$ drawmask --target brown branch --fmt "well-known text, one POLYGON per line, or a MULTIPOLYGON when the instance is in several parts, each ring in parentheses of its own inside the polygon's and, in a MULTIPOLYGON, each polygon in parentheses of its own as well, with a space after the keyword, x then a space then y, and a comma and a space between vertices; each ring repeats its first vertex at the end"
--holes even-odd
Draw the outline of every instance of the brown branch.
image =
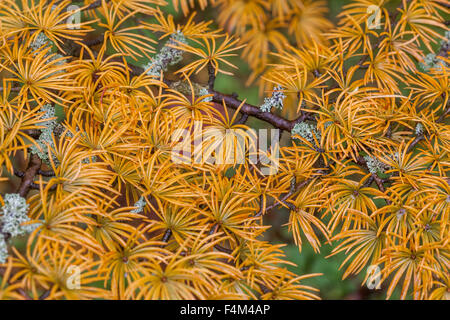
MULTIPOLYGON (((375 181, 379 190, 383 193, 385 193, 385 190, 382 179, 380 177, 379 178, 377 174, 373 173, 372 175, 372 179, 373 177, 375 181)), ((389 204, 390 206, 391 202, 389 199, 385 198, 385 201, 388 206, 389 204)))
MULTIPOLYGON (((93 10, 98 8, 102 6, 102 0, 97 0, 95 1, 87 7, 84 9, 82 10, 93 10)), ((110 0, 106 0, 107 3, 110 0)))
POLYGON ((409 146, 407 150, 407 153, 411 152, 418 143, 424 139, 424 135, 422 134, 421 134, 417 136, 416 137, 413 141, 409 146))
MULTIPOLYGON (((37 175, 45 176, 46 177, 51 177, 55 176, 55 174, 53 170, 46 170, 48 171, 42 170, 38 170, 37 175)), ((22 171, 14 168, 14 175, 20 178, 23 178, 25 173, 22 171)))
MULTIPOLYGON (((383 193, 385 193, 385 189, 383 184, 383 180, 375 173, 372 173, 371 176, 377 185, 378 189, 383 193)), ((356 159, 356 163, 360 166, 362 166, 367 170, 370 172, 368 168, 366 160, 362 156, 358 156, 356 159)), ((388 199, 385 199, 385 200, 388 205, 392 202, 388 199)))
MULTIPOLYGON (((382 181, 380 177, 378 177, 378 175, 374 173, 372 173, 372 177, 375 181, 380 191, 384 193, 385 191, 385 189, 382 181)), ((386 200, 387 203, 390 204, 389 201, 390 200, 386 200)))
POLYGON ((40 170, 39 169, 38 174, 46 177, 51 177, 55 176, 55 172, 52 170, 40 170))
MULTIPOLYGON (((227 254, 231 254, 233 251, 232 249, 226 248, 218 244, 215 244, 214 247, 216 249, 219 251, 227 253, 227 254)), ((214 224, 209 233, 209 235, 212 235, 218 231, 219 225, 218 224, 214 224)))
POLYGON ((14 168, 14 175, 20 178, 23 178, 24 176, 24 172, 14 168))
POLYGON ((364 184, 365 187, 369 187, 375 179, 375 177, 373 175, 372 173, 372 175, 364 184))
POLYGON ((35 139, 38 139, 39 138, 41 134, 41 130, 37 129, 25 129, 27 130, 23 130, 23 134, 24 133, 29 136, 35 139))
POLYGON ((163 242, 167 243, 170 239, 172 235, 172 231, 171 229, 167 229, 164 234, 162 240, 163 242))
POLYGON ((21 184, 20 185, 17 192, 21 197, 25 198, 31 188, 34 178, 37 174, 41 166, 41 160, 36 154, 32 154, 29 162, 28 167, 24 173, 21 184))
POLYGON ((84 40, 83 43, 84 44, 89 47, 95 46, 100 44, 103 43, 104 39, 104 34, 101 35, 95 38, 91 39, 84 40))
POLYGON ((208 64, 208 87, 210 91, 212 91, 214 90, 214 86, 216 77, 215 73, 215 69, 212 63, 210 61, 208 64))
POLYGON ((245 114, 242 114, 241 118, 235 123, 239 124, 245 124, 247 122, 249 115, 244 113, 245 114))
POLYGON ((228 248, 226 248, 218 244, 217 244, 213 247, 219 251, 229 254, 232 254, 233 250, 228 248))
MULTIPOLYGON (((30 189, 39 190, 40 190, 40 184, 39 184, 32 182, 30 185, 30 189)), ((57 184, 53 185, 47 190, 52 191, 53 191, 57 189, 57 185, 55 185, 57 184)))
POLYGON ((220 92, 212 90, 211 93, 214 94, 213 101, 217 103, 222 103, 222 100, 229 108, 237 109, 243 103, 243 105, 239 112, 255 117, 268 123, 281 130, 285 130, 290 132, 294 126, 296 122, 303 119, 289 120, 277 115, 270 112, 263 112, 259 107, 246 103, 244 103, 235 97, 236 96, 224 94, 220 92))
POLYGON ((270 290, 266 287, 266 286, 262 284, 258 284, 258 285, 263 293, 263 294, 267 294, 268 293, 272 291, 270 290))

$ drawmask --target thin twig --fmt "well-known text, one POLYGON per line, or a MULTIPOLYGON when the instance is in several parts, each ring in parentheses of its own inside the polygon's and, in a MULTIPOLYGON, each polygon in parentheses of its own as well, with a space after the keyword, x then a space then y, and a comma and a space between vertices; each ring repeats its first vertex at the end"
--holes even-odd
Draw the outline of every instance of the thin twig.
POLYGON ((21 197, 25 198, 31 188, 34 178, 37 174, 41 166, 42 161, 41 160, 36 154, 32 154, 30 160, 28 167, 25 172, 20 185, 17 192, 21 197))
POLYGON ((55 172, 52 170, 39 170, 38 173, 39 175, 47 177, 51 177, 55 176, 55 172))
MULTIPOLYGON (((87 7, 84 9, 82 10, 93 10, 98 8, 102 6, 102 0, 97 0, 95 1, 87 7)), ((107 3, 110 0, 106 0, 107 3)))
POLYGON ((214 89, 215 80, 216 78, 215 69, 212 63, 210 61, 208 64, 208 87, 210 91, 213 91, 214 89))
POLYGON ((268 123, 281 130, 291 131, 295 124, 296 120, 291 121, 270 112, 263 112, 260 108, 255 106, 248 103, 244 103, 238 99, 231 95, 224 94, 220 92, 212 90, 211 93, 214 94, 213 101, 217 103, 222 103, 222 101, 229 107, 234 109, 238 109, 241 104, 243 104, 239 112, 249 115, 247 116, 253 116, 268 123))
MULTIPOLYGON (((378 189, 383 193, 385 193, 385 189, 383 184, 383 180, 375 173, 372 173, 371 176, 377 185, 378 189)), ((364 167, 367 170, 369 170, 367 165, 367 161, 362 156, 358 156, 356 159, 356 163, 360 166, 364 167)), ((385 200, 388 205, 392 202, 388 199, 385 199, 385 200)))
POLYGON ((247 121, 249 117, 249 115, 244 113, 244 115, 243 113, 241 117, 237 122, 237 124, 245 124, 247 121))
POLYGON ((407 153, 411 152, 418 143, 424 139, 424 134, 421 134, 417 136, 416 137, 413 141, 409 146, 407 150, 407 153))
POLYGON ((168 243, 168 242, 170 239, 172 235, 172 231, 171 229, 167 229, 164 234, 162 240, 163 242, 168 243))

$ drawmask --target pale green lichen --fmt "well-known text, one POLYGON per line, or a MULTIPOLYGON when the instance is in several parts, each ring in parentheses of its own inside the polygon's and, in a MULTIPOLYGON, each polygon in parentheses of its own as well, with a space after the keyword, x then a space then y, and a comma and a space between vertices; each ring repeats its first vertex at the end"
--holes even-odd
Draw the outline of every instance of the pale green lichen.
POLYGON ((304 122, 300 122, 295 124, 291 132, 292 136, 295 136, 292 138, 296 139, 295 135, 298 135, 305 139, 311 143, 315 143, 315 138, 318 141, 322 140, 321 139, 321 134, 319 130, 317 129, 315 125, 304 122))
MULTIPOLYGON (((66 129, 64 125, 60 123, 57 123, 54 129, 53 128, 53 133, 58 136, 61 136, 64 132, 66 129)), ((68 134, 71 134, 70 131, 67 131, 66 135, 69 137, 73 137, 73 133, 71 136, 68 134)))
POLYGON ((170 38, 165 44, 158 54, 143 68, 148 70, 146 74, 159 77, 161 73, 167 71, 168 66, 176 64, 182 60, 183 51, 175 48, 171 47, 171 45, 178 45, 181 43, 187 44, 187 40, 181 31, 176 31, 178 32, 173 33, 170 38))
POLYGON ((375 174, 380 173, 384 173, 388 168, 389 170, 389 166, 377 159, 378 158, 373 157, 366 155, 368 156, 364 156, 365 161, 370 173, 375 174))
POLYGON ((199 96, 206 96, 206 97, 202 99, 202 101, 207 102, 211 102, 213 100, 212 96, 207 96, 208 95, 210 94, 207 88, 203 87, 201 87, 199 91, 199 96))
POLYGON ((447 66, 446 62, 439 56, 434 53, 430 53, 425 56, 425 57, 423 62, 420 62, 420 67, 426 72, 430 71, 432 69, 439 70, 443 70, 443 68, 447 66))
POLYGON ((4 198, 4 205, 2 208, 2 214, 0 217, 0 222, 2 226, 1 232, 5 234, 9 234, 13 237, 19 236, 33 231, 37 226, 36 224, 27 224, 30 220, 27 214, 28 208, 29 207, 25 199, 18 194, 6 194, 4 198))
POLYGON ((264 112, 270 112, 272 108, 275 108, 282 109, 284 105, 284 100, 286 96, 283 92, 283 88, 280 86, 276 86, 278 87, 274 87, 271 97, 266 98, 265 97, 264 102, 260 107, 260 109, 264 112))
MULTIPOLYGON (((430 53, 425 56, 424 61, 419 63, 419 65, 422 69, 423 71, 427 72, 431 70, 432 69, 440 71, 443 71, 444 68, 447 68, 447 65, 445 61, 439 54, 434 53, 430 53)), ((447 51, 450 46, 450 31, 446 31, 445 35, 445 39, 441 41, 441 50, 447 51)))
MULTIPOLYGON (((32 145, 30 148, 32 153, 35 154, 47 164, 50 164, 50 161, 48 151, 48 146, 54 147, 54 143, 52 134, 57 125, 55 114, 55 109, 52 105, 48 104, 42 107, 41 109, 44 113, 42 119, 50 119, 41 124, 46 128, 41 129, 41 133, 39 137, 36 141, 38 145, 32 145)), ((53 159, 55 163, 57 160, 55 156, 53 159)))
MULTIPOLYGON (((41 32, 36 36, 35 40, 30 43, 29 47, 34 51, 36 51, 42 48, 43 49, 47 47, 51 47, 54 45, 52 41, 42 32, 41 32)), ((33 54, 35 55, 38 53, 36 52, 33 54)))
POLYGON ((424 132, 424 127, 421 123, 417 123, 416 127, 415 128, 415 134, 418 135, 422 135, 424 132))
POLYGON ((146 205, 146 202, 144 196, 141 196, 139 200, 134 204, 135 209, 131 210, 132 213, 138 213, 142 212, 146 205))
POLYGON ((445 34, 445 39, 441 40, 441 48, 443 47, 447 49, 447 51, 450 46, 450 31, 446 31, 445 34))
POLYGON ((3 234, 1 232, 0 234, 0 264, 1 264, 5 263, 7 258, 8 258, 8 253, 7 244, 3 234))

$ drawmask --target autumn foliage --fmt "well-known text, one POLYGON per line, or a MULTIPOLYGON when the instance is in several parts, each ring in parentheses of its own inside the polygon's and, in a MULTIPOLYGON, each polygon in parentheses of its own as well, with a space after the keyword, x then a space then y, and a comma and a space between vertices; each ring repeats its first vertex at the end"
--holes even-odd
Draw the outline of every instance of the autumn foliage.
POLYGON ((286 209, 289 218, 282 222, 300 251, 310 245, 317 253, 325 243, 334 246, 332 254, 347 255, 340 271, 343 278, 363 273, 366 280, 378 279, 388 299, 397 288, 402 299, 449 299, 449 262, 450 165, 449 90, 449 2, 445 0, 355 0, 344 6, 336 19, 330 20, 327 1, 297 0, 162 0, 86 0, 82 3, 66 0, 1 0, 0 5, 0 169, 2 186, 0 220, 0 299, 320 299, 319 290, 304 284, 304 279, 321 274, 296 275, 286 267, 292 264, 279 245, 266 236, 272 226, 268 218, 286 209), (250 70, 243 81, 260 89, 261 105, 250 105, 244 96, 216 90, 216 78, 225 76, 232 81, 238 66, 246 65, 250 70), (280 136, 263 149, 249 123, 256 117, 280 136), (25 239, 24 249, 16 247, 17 239, 25 239), (171 5, 180 14, 173 16, 166 9, 171 5), (235 156, 242 156, 246 160, 238 163, 235 156), (253 157, 270 161, 249 161, 253 157))

